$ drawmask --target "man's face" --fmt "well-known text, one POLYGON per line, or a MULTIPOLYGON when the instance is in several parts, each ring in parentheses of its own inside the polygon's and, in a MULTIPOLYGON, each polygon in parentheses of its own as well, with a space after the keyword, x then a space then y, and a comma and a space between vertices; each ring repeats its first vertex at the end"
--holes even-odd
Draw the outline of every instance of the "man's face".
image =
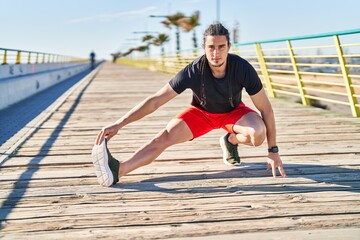
POLYGON ((228 46, 228 42, 226 38, 226 36, 216 35, 218 36, 206 36, 205 41, 203 48, 204 48, 207 59, 211 67, 219 67, 223 66, 226 61, 230 47, 228 46))

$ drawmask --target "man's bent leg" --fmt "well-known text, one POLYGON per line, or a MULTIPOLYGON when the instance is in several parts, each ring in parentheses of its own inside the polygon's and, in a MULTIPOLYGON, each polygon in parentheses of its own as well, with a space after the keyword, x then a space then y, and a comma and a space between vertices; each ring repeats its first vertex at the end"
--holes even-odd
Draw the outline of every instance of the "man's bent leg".
POLYGON ((261 145, 264 141, 266 137, 266 127, 263 120, 258 113, 254 112, 249 112, 238 120, 233 127, 233 131, 237 134, 230 134, 228 139, 230 143, 237 144, 243 144, 253 146, 257 146, 261 145))
POLYGON ((138 150, 128 159, 122 162, 119 171, 119 176, 123 176, 132 171, 138 168, 146 165, 152 162, 167 148, 173 145, 191 140, 194 137, 190 129, 184 121, 180 119, 172 119, 168 124, 166 128, 158 133, 152 140, 143 146, 138 150))

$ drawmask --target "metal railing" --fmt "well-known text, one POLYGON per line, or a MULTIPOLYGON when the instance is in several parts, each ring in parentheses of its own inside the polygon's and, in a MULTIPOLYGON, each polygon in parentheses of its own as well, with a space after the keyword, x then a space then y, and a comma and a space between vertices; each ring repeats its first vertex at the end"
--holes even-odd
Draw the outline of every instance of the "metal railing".
MULTIPOLYGON (((232 51, 237 54, 246 59, 252 64, 259 74, 270 97, 280 97, 287 96, 299 98, 302 104, 307 105, 311 105, 313 101, 327 102, 333 104, 348 106, 351 110, 351 114, 355 117, 360 117, 360 29, 291 38, 286 38, 267 41, 233 44, 232 51)), ((180 70, 196 57, 192 49, 171 55, 157 56, 149 58, 133 58, 119 59, 118 62, 157 71, 161 71, 174 74, 180 70)))
POLYGON ((56 54, 30 51, 14 49, 0 48, 0 63, 1 65, 12 64, 32 64, 51 63, 55 63, 78 62, 84 62, 89 60, 87 59, 79 58, 68 56, 56 54))

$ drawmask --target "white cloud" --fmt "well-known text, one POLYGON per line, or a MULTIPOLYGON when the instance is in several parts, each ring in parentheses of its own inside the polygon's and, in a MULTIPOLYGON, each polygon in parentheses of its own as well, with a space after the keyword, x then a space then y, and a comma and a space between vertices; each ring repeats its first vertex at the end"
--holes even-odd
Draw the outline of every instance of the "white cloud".
POLYGON ((125 17, 138 16, 145 16, 149 15, 154 12, 157 8, 158 7, 146 7, 141 9, 140 9, 114 13, 110 14, 104 14, 88 17, 72 19, 67 22, 72 23, 78 23, 97 22, 109 22, 114 21, 117 19, 125 17))

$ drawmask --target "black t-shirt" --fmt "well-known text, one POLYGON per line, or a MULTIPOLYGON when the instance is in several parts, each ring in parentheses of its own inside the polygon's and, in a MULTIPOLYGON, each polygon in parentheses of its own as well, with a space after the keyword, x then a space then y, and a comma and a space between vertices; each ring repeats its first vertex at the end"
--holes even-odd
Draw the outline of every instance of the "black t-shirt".
POLYGON ((196 59, 175 75, 169 82, 170 86, 179 94, 183 92, 185 89, 190 88, 193 92, 193 98, 191 104, 192 105, 211 113, 224 113, 229 112, 238 106, 242 101, 242 89, 244 88, 249 95, 253 95, 259 92, 262 88, 262 84, 254 68, 245 60, 238 55, 228 54, 226 73, 223 78, 215 78, 213 75, 204 55, 196 59), (204 91, 202 95, 201 86, 201 66, 202 58, 205 62, 204 69, 205 74, 204 83, 204 91), (205 104, 201 104, 204 95, 206 96, 205 104))

